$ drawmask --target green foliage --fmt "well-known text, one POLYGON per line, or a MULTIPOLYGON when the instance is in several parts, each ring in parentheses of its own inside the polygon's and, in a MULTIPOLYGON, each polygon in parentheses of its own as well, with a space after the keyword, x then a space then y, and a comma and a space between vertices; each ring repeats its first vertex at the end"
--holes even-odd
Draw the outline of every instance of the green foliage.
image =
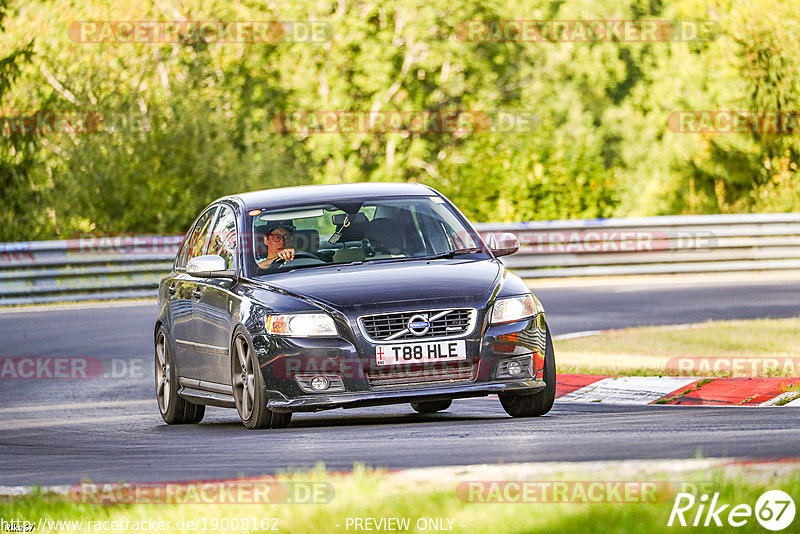
MULTIPOLYGON (((0 206, 0 229, 0 240, 5 236, 30 233, 18 222, 16 214, 29 211, 29 206, 36 204, 40 197, 38 192, 29 181, 29 175, 34 164, 34 157, 36 150, 36 138, 11 130, 8 134, 0 136, 0 199, 4 200, 0 206)), ((2 104, 5 94, 11 90, 14 82, 21 74, 21 65, 31 60, 33 53, 33 42, 12 48, 7 53, 4 48, 0 48, 0 104, 2 104)), ((0 35, 4 29, 3 23, 8 8, 6 0, 0 0, 0 35)))
POLYGON ((6 30, 0 34, 0 106, 5 112, 38 110, 89 111, 105 116, 102 132, 29 134, 3 132, 0 141, 0 241, 64 237, 79 231, 182 233, 202 206, 219 196, 240 191, 297 184, 366 181, 415 181, 428 183, 451 197, 474 220, 490 221, 692 213, 800 210, 798 135, 679 133, 668 128, 669 113, 680 110, 790 111, 798 109, 799 16, 790 0, 680 0, 524 1, 382 2, 319 0, 293 3, 100 0, 87 5, 66 0, 0 0, 6 30), (467 20, 713 20, 721 30, 717 39, 701 42, 471 42, 459 38, 459 26, 467 20), (319 21, 331 27, 330 39, 312 42, 220 43, 77 42, 68 29, 76 21, 184 20, 319 21), (280 131, 274 118, 286 112, 324 110, 470 112, 499 110, 537 115, 534 127, 517 131, 421 132, 369 132, 306 134, 280 131))
MULTIPOLYGON (((425 519, 440 520, 442 527, 477 534, 575 533, 587 531, 587 524, 599 532, 669 534, 676 531, 701 532, 715 527, 722 532, 732 531, 728 517, 734 507, 745 504, 753 515, 734 517, 743 523, 734 530, 745 534, 765 532, 755 516, 755 506, 766 491, 781 490, 794 497, 800 489, 800 474, 793 463, 752 464, 700 459, 677 462, 652 461, 585 463, 570 468, 564 464, 526 464, 523 470, 516 464, 495 467, 496 480, 477 481, 467 477, 485 476, 486 468, 441 468, 422 474, 407 471, 391 474, 355 466, 352 474, 327 473, 318 468, 312 473, 295 473, 262 480, 264 484, 295 484, 299 488, 326 483, 333 498, 328 502, 289 505, 281 501, 269 502, 267 492, 255 502, 223 503, 206 502, 216 491, 190 484, 168 502, 113 502, 117 494, 135 500, 133 491, 125 492, 98 483, 98 491, 74 492, 71 496, 43 493, 0 498, 0 512, 3 518, 27 521, 49 532, 77 533, 111 524, 117 520, 121 530, 148 532, 190 531, 189 520, 210 530, 245 532, 266 532, 268 528, 297 534, 331 532, 336 524, 343 530, 356 530, 352 518, 393 518, 408 521, 408 527, 383 529, 398 532, 438 531, 434 525, 423 528, 425 519), (680 514, 669 524, 678 492, 694 496, 694 505, 682 515, 687 527, 680 526, 680 514), (714 500, 721 526, 716 526, 708 505, 700 505, 703 496, 714 500), (695 517, 714 526, 691 527, 695 517), (483 483, 475 493, 468 491, 473 482, 483 483), (166 530, 158 526, 158 521, 171 522, 166 530), (607 491, 598 490, 597 484, 607 482, 607 491), (238 523, 236 528, 215 528, 232 524, 232 520, 238 523), (519 490, 526 485, 533 491, 519 490)), ((245 479, 242 488, 255 482, 245 479)), ((245 490, 243 500, 254 492, 245 490)), ((236 496, 235 481, 230 481, 236 496)))

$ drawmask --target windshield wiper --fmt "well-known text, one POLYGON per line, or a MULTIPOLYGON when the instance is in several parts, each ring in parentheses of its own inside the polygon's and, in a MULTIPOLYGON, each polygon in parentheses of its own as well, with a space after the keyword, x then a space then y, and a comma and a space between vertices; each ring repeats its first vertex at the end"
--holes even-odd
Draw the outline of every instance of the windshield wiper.
POLYGON ((474 253, 483 251, 482 247, 471 247, 473 248, 468 248, 451 250, 447 252, 425 257, 419 258, 428 260, 433 259, 447 259, 452 258, 459 255, 474 253))
POLYGON ((287 267, 282 266, 267 270, 268 269, 260 268, 258 276, 261 276, 275 274, 282 274, 290 272, 295 270, 302 269, 318 267, 329 267, 335 265, 341 265, 339 264, 334 264, 325 262, 327 263, 314 264, 298 265, 290 265, 287 267))
POLYGON ((434 259, 451 258, 457 255, 467 254, 472 253, 481 252, 484 250, 478 246, 473 248, 458 249, 439 254, 427 256, 411 256, 393 257, 367 258, 350 263, 350 265, 357 264, 378 262, 382 263, 397 262, 420 260, 427 261, 434 259))

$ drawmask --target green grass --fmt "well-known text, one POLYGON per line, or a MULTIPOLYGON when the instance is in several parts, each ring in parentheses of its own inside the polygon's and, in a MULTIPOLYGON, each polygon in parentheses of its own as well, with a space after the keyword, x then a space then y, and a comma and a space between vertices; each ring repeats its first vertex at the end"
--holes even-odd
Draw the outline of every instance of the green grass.
POLYGON ((657 376, 682 374, 669 363, 673 358, 717 358, 780 359, 782 366, 790 357, 794 362, 790 368, 766 366, 753 374, 748 366, 744 374, 725 370, 717 371, 705 369, 700 376, 776 376, 791 377, 798 376, 800 361, 800 318, 717 321, 679 327, 668 326, 632 328, 608 332, 594 336, 554 341, 559 373, 583 373, 616 376, 657 376))
POLYGON ((787 385, 781 388, 781 393, 787 393, 792 392, 793 394, 783 398, 774 405, 778 406, 782 406, 800 398, 800 383, 795 384, 787 385))
MULTIPOLYGON (((610 376, 668 376, 670 373, 665 372, 664 368, 654 367, 623 367, 616 365, 602 365, 601 362, 589 364, 578 364, 574 365, 564 364, 560 361, 561 356, 556 347, 556 357, 558 374, 586 374, 610 376)), ((571 355, 565 355, 566 358, 571 355)))
MULTIPOLYGON (((179 520, 205 520, 209 529, 215 520, 239 518, 276 518, 279 532, 304 533, 355 532, 346 528, 348 517, 370 518, 396 517, 412 519, 410 532, 420 532, 413 526, 419 518, 442 518, 453 519, 453 532, 482 533, 586 532, 588 524, 592 532, 645 533, 675 532, 676 527, 668 527, 667 523, 674 500, 672 494, 654 503, 465 503, 456 491, 459 480, 445 476, 435 482, 399 481, 388 473, 358 469, 351 475, 330 474, 318 469, 314 472, 281 477, 285 481, 323 481, 332 484, 335 494, 328 504, 244 504, 230 505, 120 504, 104 505, 74 502, 63 496, 37 495, 0 499, 0 516, 4 519, 22 519, 38 524, 40 516, 54 520, 111 521, 140 521, 149 519, 171 521, 172 531, 179 520)), ((704 481, 707 493, 720 492, 720 503, 753 505, 765 490, 782 489, 797 499, 800 495, 800 471, 792 468, 780 475, 752 476, 741 470, 732 474, 728 471, 696 472, 681 477, 680 481, 704 481)), ((573 468, 573 472, 560 475, 560 479, 591 481, 592 475, 573 468)), ((752 517, 748 524, 736 532, 764 532, 752 517)), ((668 475, 654 473, 639 480, 669 480, 668 475)), ((632 480, 629 474, 620 473, 618 477, 607 477, 603 480, 632 480)), ((227 531, 264 531, 259 529, 228 529, 227 531)), ((694 532, 698 529, 680 528, 681 532, 694 532)))
POLYGON ((775 402, 775 406, 783 406, 791 402, 800 398, 800 392, 799 392, 794 395, 783 398, 776 403, 775 402))

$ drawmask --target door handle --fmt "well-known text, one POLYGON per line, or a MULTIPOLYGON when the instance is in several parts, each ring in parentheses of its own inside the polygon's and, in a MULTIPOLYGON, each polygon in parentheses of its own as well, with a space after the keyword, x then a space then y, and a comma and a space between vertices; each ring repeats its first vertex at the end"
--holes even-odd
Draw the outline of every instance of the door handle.
POLYGON ((198 288, 194 290, 192 294, 193 297, 199 299, 202 297, 202 290, 199 288, 198 288))
POLYGON ((167 290, 167 292, 170 297, 174 296, 176 292, 176 288, 174 284, 172 286, 171 284, 167 290))

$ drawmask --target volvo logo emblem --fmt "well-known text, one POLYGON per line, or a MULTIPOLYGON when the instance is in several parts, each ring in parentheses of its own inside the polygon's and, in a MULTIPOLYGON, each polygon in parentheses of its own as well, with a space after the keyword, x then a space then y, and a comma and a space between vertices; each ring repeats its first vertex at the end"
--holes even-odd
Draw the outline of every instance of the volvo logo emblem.
POLYGON ((423 336, 428 333, 430 327, 430 323, 427 316, 419 314, 411 317, 409 320, 407 327, 412 334, 416 336, 423 336))

